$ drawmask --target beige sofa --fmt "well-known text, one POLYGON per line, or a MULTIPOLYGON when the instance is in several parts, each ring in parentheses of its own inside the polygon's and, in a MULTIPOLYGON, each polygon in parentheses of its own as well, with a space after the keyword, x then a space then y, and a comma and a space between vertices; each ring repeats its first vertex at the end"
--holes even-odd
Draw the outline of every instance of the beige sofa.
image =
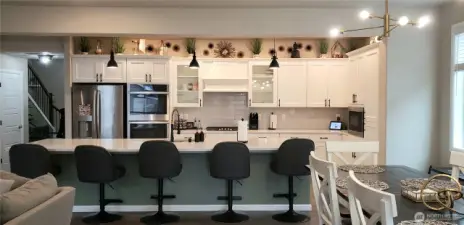
POLYGON ((4 224, 5 225, 69 225, 71 222, 73 206, 74 205, 75 189, 71 187, 60 187, 58 193, 54 196, 41 204, 4 224))

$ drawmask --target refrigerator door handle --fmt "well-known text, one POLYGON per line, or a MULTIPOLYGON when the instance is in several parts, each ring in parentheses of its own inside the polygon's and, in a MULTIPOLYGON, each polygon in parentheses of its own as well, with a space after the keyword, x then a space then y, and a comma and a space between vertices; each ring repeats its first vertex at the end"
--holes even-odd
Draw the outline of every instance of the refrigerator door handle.
MULTIPOLYGON (((97 127, 96 123, 97 115, 97 105, 96 107, 97 101, 97 90, 94 90, 93 94, 92 105, 92 138, 97 138, 97 127)), ((98 78, 98 75, 97 76, 98 78)))
POLYGON ((101 91, 97 90, 97 105, 96 103, 97 111, 97 124, 96 122, 97 130, 97 138, 101 138, 101 106, 101 91))

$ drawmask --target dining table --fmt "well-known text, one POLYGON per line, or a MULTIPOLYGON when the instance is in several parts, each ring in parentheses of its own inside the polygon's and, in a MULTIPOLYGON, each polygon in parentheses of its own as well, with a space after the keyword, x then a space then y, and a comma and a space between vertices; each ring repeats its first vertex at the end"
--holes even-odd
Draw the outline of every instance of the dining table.
MULTIPOLYGON (((425 220, 433 220, 446 221, 455 224, 460 224, 464 225, 464 215, 460 215, 456 213, 452 213, 448 210, 438 211, 434 211, 428 208, 421 202, 415 202, 401 195, 402 187, 400 181, 411 178, 429 178, 431 175, 406 166, 389 166, 379 166, 385 168, 384 172, 372 174, 357 173, 355 174, 357 178, 361 179, 382 181, 388 184, 389 188, 383 191, 396 195, 395 196, 397 207, 397 215, 394 219, 395 224, 398 224, 404 221, 411 220, 415 220, 415 216, 423 214, 425 220)), ((464 212, 464 200, 461 199, 454 202, 454 209, 459 212, 464 212)), ((343 198, 344 200, 348 201, 347 191, 337 187, 337 191, 339 198, 343 198)), ((338 177, 341 178, 349 176, 348 172, 338 169, 338 177)))

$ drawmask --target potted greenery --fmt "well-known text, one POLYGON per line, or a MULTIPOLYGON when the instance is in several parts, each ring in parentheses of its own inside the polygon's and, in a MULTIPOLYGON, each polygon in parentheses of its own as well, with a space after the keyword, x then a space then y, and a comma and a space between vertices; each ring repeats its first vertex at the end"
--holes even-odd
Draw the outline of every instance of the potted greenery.
POLYGON ((258 57, 262 50, 262 39, 255 38, 257 39, 252 39, 250 42, 250 50, 253 54, 253 58, 258 58, 258 57))
POLYGON ((80 47, 80 52, 85 55, 87 55, 88 54, 90 50, 90 46, 89 39, 86 37, 81 37, 80 40, 79 49, 80 47))
POLYGON ((124 43, 122 42, 121 41, 119 37, 115 37, 114 39, 113 37, 113 46, 114 52, 118 55, 122 55, 125 51, 124 43))
POLYGON ((319 41, 319 48, 320 58, 327 58, 328 56, 327 57, 328 48, 328 44, 326 40, 323 40, 319 41))
POLYGON ((185 46, 186 50, 189 55, 189 57, 193 56, 194 53, 196 49, 196 39, 194 38, 186 38, 185 41, 185 46))

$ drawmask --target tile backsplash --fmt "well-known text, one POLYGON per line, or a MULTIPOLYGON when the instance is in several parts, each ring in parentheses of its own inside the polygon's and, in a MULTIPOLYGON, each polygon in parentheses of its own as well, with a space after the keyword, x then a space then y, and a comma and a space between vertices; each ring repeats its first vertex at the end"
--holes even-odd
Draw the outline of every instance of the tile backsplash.
POLYGON ((187 116, 187 121, 193 121, 194 119, 201 120, 202 127, 215 126, 236 126, 236 121, 242 118, 248 120, 249 112, 257 112, 259 115, 259 129, 267 129, 269 125, 269 115, 272 113, 276 114, 278 119, 277 125, 277 129, 328 129, 329 122, 336 119, 336 114, 340 114, 343 121, 347 120, 348 112, 346 108, 250 108, 247 106, 248 98, 246 93, 204 93, 203 101, 205 106, 198 108, 177 108, 183 116, 187 116))

